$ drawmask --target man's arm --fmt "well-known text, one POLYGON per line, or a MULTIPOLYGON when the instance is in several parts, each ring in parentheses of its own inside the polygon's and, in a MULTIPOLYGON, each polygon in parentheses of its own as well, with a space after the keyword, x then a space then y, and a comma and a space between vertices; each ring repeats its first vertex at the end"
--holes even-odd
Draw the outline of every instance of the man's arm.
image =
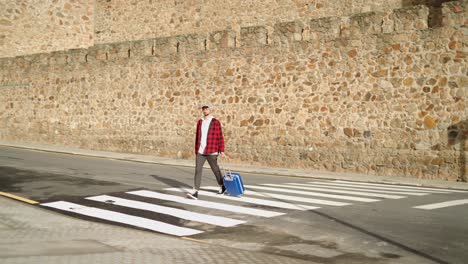
POLYGON ((220 152, 221 156, 225 156, 224 152, 225 150, 225 145, 223 133, 222 128, 222 126, 221 124, 218 119, 219 129, 219 154, 220 152))
POLYGON ((196 131, 195 135, 196 133, 195 144, 195 153, 196 155, 198 153, 198 149, 200 145, 200 121, 198 121, 196 127, 196 131))

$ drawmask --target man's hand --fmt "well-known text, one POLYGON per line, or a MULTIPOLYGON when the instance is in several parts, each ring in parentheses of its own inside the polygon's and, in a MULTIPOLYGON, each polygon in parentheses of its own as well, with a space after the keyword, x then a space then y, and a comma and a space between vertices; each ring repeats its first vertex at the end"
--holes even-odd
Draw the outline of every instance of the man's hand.
POLYGON ((227 157, 226 156, 224 152, 220 152, 220 156, 223 158, 227 157))

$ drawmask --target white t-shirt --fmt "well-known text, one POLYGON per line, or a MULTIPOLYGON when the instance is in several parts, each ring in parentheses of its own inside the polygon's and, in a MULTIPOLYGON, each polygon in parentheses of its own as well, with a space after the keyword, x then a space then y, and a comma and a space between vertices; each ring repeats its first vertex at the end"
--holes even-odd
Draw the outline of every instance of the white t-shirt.
MULTIPOLYGON (((212 121, 213 117, 212 116, 207 119, 203 119, 201 127, 201 137, 200 146, 198 152, 198 153, 203 154, 206 146, 207 144, 208 129, 209 129, 211 121, 212 121)), ((209 153, 212 154, 214 153, 209 153)))

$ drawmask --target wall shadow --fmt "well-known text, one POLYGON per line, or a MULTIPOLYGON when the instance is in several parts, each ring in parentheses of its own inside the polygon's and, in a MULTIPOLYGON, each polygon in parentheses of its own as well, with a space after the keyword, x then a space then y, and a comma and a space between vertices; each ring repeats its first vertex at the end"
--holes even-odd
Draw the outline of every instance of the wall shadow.
POLYGON ((449 264, 449 262, 442 259, 438 256, 434 256, 429 253, 424 252, 420 250, 409 246, 397 241, 396 239, 392 239, 379 234, 376 232, 369 229, 364 228, 350 222, 345 221, 326 213, 315 210, 311 210, 307 212, 316 214, 336 222, 342 225, 352 229, 357 230, 357 231, 386 242, 397 247, 405 250, 421 257, 429 260, 435 263, 444 264, 449 264))
POLYGON ((176 188, 191 188, 193 187, 189 185, 179 181, 173 179, 167 178, 157 175, 149 175, 152 177, 160 182, 161 182, 171 187, 176 188))
POLYGON ((405 6, 424 5, 428 6, 429 7, 441 7, 442 3, 453 1, 454 0, 402 0, 402 5, 405 6))
POLYGON ((453 1, 454 0, 402 0, 402 6, 405 7, 419 5, 426 5, 429 9, 430 10, 428 23, 430 28, 439 27, 442 25, 442 3, 453 1))
POLYGON ((452 125, 447 128, 448 132, 448 145, 452 147, 459 152, 459 157, 458 161, 459 169, 459 173, 457 181, 462 182, 468 182, 466 171, 466 158, 465 154, 466 148, 466 139, 468 135, 468 120, 466 120, 452 125))

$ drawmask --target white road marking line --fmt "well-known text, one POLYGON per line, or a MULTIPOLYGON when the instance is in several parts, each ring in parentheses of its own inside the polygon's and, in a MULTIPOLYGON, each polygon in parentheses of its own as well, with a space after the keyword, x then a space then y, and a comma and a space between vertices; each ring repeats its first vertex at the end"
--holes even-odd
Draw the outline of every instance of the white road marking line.
POLYGON ((267 186, 280 187, 283 189, 277 188, 271 188, 256 186, 246 185, 246 187, 257 189, 269 190, 281 192, 300 194, 312 196, 326 197, 339 199, 356 201, 365 202, 377 202, 381 200, 375 199, 366 198, 350 196, 342 195, 337 195, 324 193, 314 192, 309 191, 309 192, 295 190, 287 189, 288 188, 294 188, 294 186, 292 186, 285 184, 261 184, 267 186))
POLYGON ((329 181, 325 182, 319 181, 321 182, 311 182, 307 184, 310 185, 322 185, 333 186, 333 188, 347 189, 354 190, 363 190, 367 191, 368 190, 374 192, 388 193, 401 194, 405 194, 414 195, 420 193, 447 193, 445 192, 434 191, 428 190, 420 190, 404 189, 400 189, 393 187, 382 187, 387 185, 382 184, 381 186, 353 185, 348 184, 344 183, 332 182, 329 181))
POLYGON ((455 200, 437 203, 429 204, 418 206, 412 207, 414 208, 428 210, 438 209, 441 208, 453 206, 465 204, 468 204, 468 199, 464 199, 460 200, 455 200))
POLYGON ((361 196, 372 197, 376 197, 392 199, 397 199, 406 198, 406 196, 402 196, 383 194, 364 192, 350 191, 326 189, 322 188, 306 187, 309 184, 301 184, 301 186, 296 186, 290 188, 292 188, 304 190, 321 191, 335 193, 351 194, 361 196), (303 185, 305 186, 303 188, 302 185, 303 185))
POLYGON ((273 217, 278 216, 286 214, 284 213, 278 212, 260 209, 250 208, 239 206, 226 204, 200 200, 193 200, 178 196, 165 194, 152 191, 141 190, 137 191, 126 192, 129 194, 152 198, 180 203, 185 204, 203 207, 238 213, 256 216, 265 217, 273 217))
POLYGON ((234 226, 245 223, 247 221, 243 221, 229 218, 198 213, 180 209, 169 207, 152 204, 149 203, 131 200, 105 195, 99 195, 101 196, 87 197, 86 199, 105 203, 109 203, 125 207, 138 209, 174 216, 183 219, 224 227, 229 227, 234 226))
POLYGON ((328 181, 326 182, 320 182, 316 181, 318 182, 311 182, 308 184, 320 185, 324 185, 333 186, 333 188, 337 188, 339 187, 344 189, 344 188, 353 190, 362 189, 366 190, 368 189, 374 191, 372 192, 398 193, 404 194, 407 192, 428 193, 448 193, 443 191, 420 190, 404 189, 400 189, 393 187, 382 187, 384 186, 388 186, 383 184, 381 186, 359 185, 353 185, 345 183, 333 182, 328 181))
MULTIPOLYGON (((245 190, 245 195, 259 196, 261 197, 278 199, 285 200, 302 202, 318 204, 325 205, 337 206, 341 206, 352 205, 349 203, 331 201, 319 199, 314 199, 295 196, 291 196, 287 195, 277 194, 261 192, 256 192, 248 190, 245 190)), ((202 187, 202 189, 216 190, 220 188, 218 188, 213 186, 208 186, 210 187, 202 187)), ((245 185, 246 188, 252 188, 255 186, 249 186, 245 185)), ((273 189, 275 188, 271 188, 269 189, 273 189)))
POLYGON ((145 218, 111 211, 92 207, 83 206, 78 204, 63 201, 54 202, 41 204, 43 206, 54 208, 62 210, 92 217, 129 225, 143 228, 167 234, 178 236, 188 236, 203 233, 203 231, 173 225, 145 218))
POLYGON ((429 190, 447 193, 447 192, 451 193, 449 192, 467 193, 468 191, 455 190, 451 189, 443 189, 426 187, 422 187, 404 186, 398 185, 373 183, 357 182, 344 181, 340 180, 336 180, 332 182, 334 182, 345 183, 353 185, 360 185, 379 186, 384 186, 391 187, 399 189, 403 189, 422 190, 429 190))
MULTIPOLYGON (((248 203, 263 205, 287 209, 301 210, 301 211, 318 209, 319 207, 305 205, 299 204, 295 204, 282 202, 267 200, 253 198, 243 197, 234 197, 226 195, 221 195, 211 192, 207 191, 203 191, 199 190, 199 195, 229 200, 248 203)), ((186 188, 180 189, 182 188, 168 188, 164 190, 180 192, 192 192, 192 189, 186 188)))
POLYGON ((397 194, 405 195, 422 196, 430 194, 429 192, 425 191, 417 191, 407 190, 407 192, 399 191, 380 190, 380 188, 376 187, 353 186, 345 185, 335 185, 334 183, 328 184, 330 183, 315 182, 313 183, 302 184, 298 183, 288 183, 288 185, 291 185, 306 186, 324 188, 327 190, 330 188, 333 189, 343 190, 362 191, 374 193, 378 193, 397 194), (347 186, 348 187, 343 187, 343 186, 347 186))

